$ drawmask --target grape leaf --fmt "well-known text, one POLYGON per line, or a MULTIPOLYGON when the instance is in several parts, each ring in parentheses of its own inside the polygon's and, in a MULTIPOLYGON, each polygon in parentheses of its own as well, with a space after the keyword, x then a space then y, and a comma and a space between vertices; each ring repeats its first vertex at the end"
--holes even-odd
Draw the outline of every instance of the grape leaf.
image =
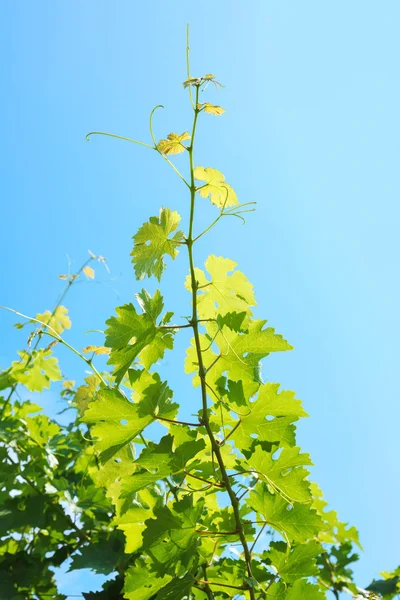
MULTIPOLYGON (((213 383, 221 378, 225 373, 229 373, 229 378, 234 381, 242 381, 243 389, 246 396, 250 397, 255 393, 262 382, 260 374, 260 360, 272 352, 291 350, 292 346, 280 335, 276 334, 273 328, 262 329, 267 321, 257 320, 250 322, 246 333, 237 333, 225 327, 221 332, 215 334, 215 323, 208 324, 207 329, 210 333, 208 336, 202 335, 200 340, 203 351, 203 359, 207 372, 208 382, 213 383), (210 342, 215 336, 215 344, 219 349, 219 354, 215 353, 211 346, 210 342)), ((198 360, 193 338, 188 350, 185 365, 185 372, 190 373, 198 371, 198 360)), ((192 381, 195 386, 201 384, 197 374, 192 381)))
POLYGON ((282 534, 283 531, 289 540, 303 543, 317 536, 324 526, 321 517, 307 504, 296 503, 292 506, 278 494, 271 494, 265 484, 259 483, 254 490, 250 493, 247 503, 251 509, 255 511, 263 517, 268 523, 272 527, 282 534))
POLYGON ((222 115, 225 111, 221 106, 210 104, 212 103, 205 102, 207 103, 198 103, 197 107, 199 111, 203 111, 206 113, 214 115, 222 115))
POLYGON ((95 275, 95 273, 94 269, 89 266, 86 266, 83 270, 84 274, 90 279, 94 279, 95 275))
POLYGON ((80 569, 90 569, 97 573, 105 574, 109 574, 116 570, 116 568, 124 559, 124 554, 123 543, 117 538, 111 541, 108 539, 103 539, 85 546, 79 548, 79 554, 74 554, 68 571, 80 569))
POLYGON ((226 183, 224 175, 218 170, 211 168, 206 168, 198 166, 194 170, 194 176, 196 180, 205 182, 205 184, 197 189, 198 194, 204 198, 210 198, 210 202, 220 208, 236 205, 238 201, 236 193, 230 185, 226 183))
POLYGON ((255 470, 264 481, 274 489, 284 494, 287 499, 296 502, 306 502, 311 501, 310 483, 304 479, 309 475, 309 471, 303 468, 306 465, 312 465, 309 455, 305 453, 301 454, 299 447, 288 448, 284 448, 277 459, 273 459, 273 454, 263 451, 260 446, 256 446, 255 450, 247 461, 249 467, 255 470))
POLYGON ((172 508, 163 507, 154 510, 155 517, 146 522, 147 527, 143 534, 143 542, 145 550, 152 557, 154 568, 161 574, 169 573, 174 574, 180 574, 182 567, 189 570, 197 555, 199 540, 199 536, 196 532, 197 524, 204 507, 204 502, 201 498, 194 503, 193 495, 189 495, 174 503, 172 508))
POLYGON ((143 470, 135 472, 133 475, 124 479, 121 488, 121 497, 126 498, 143 488, 147 487, 150 483, 154 483, 171 475, 178 474, 184 470, 190 471, 196 463, 190 462, 199 452, 205 448, 205 442, 201 439, 197 441, 189 441, 182 444, 173 452, 172 447, 174 438, 170 435, 166 435, 157 443, 149 442, 147 446, 135 462, 143 470))
POLYGON ((40 392, 50 387, 51 381, 60 381, 62 377, 58 364, 58 361, 49 350, 40 349, 34 351, 30 354, 25 351, 18 352, 22 360, 13 362, 11 366, 11 375, 15 381, 24 385, 29 390, 33 392, 37 391, 40 392))
POLYGON ((288 600, 326 600, 326 595, 318 587, 303 580, 297 580, 294 585, 287 589, 285 585, 281 583, 272 584, 268 591, 268 596, 272 598, 288 600))
POLYGON ((179 230, 171 238, 171 234, 177 229, 180 221, 180 217, 178 213, 169 209, 161 208, 160 213, 158 217, 151 217, 148 222, 144 223, 133 237, 134 242, 134 246, 131 254, 136 276, 139 280, 153 275, 160 281, 162 275, 166 267, 164 257, 167 253, 174 260, 178 253, 177 248, 184 237, 183 231, 179 230))
POLYGON ((272 542, 268 551, 263 553, 262 558, 274 566, 280 577, 287 583, 293 583, 299 579, 309 577, 316 575, 319 571, 316 561, 316 557, 324 551, 321 545, 313 541, 306 544, 301 544, 294 546, 288 553, 288 548, 286 544, 282 542, 272 542))
MULTIPOLYGON (((210 276, 209 280, 200 268, 195 268, 195 276, 198 283, 199 289, 197 300, 199 317, 203 319, 208 319, 218 315, 225 315, 228 313, 239 313, 244 312, 251 315, 251 307, 256 305, 252 284, 247 279, 241 271, 236 270, 237 263, 229 259, 210 255, 205 262, 205 266, 210 276)), ((184 285, 191 292, 191 278, 189 274, 184 285)))
POLYGON ((151 572, 148 565, 144 566, 135 565, 127 570, 126 575, 125 573, 124 598, 131 600, 149 600, 154 598, 155 594, 165 587, 173 578, 169 575, 165 575, 161 577, 158 577, 151 572))
MULTIPOLYGON (((71 321, 68 315, 68 309, 62 305, 56 307, 55 311, 53 313, 47 310, 43 313, 38 313, 35 318, 39 321, 46 324, 59 334, 63 333, 64 329, 70 329, 71 325, 71 321)), ((24 323, 18 323, 14 326, 20 329, 28 324, 32 324, 39 325, 36 321, 29 320, 24 323)))
POLYGON ((173 349, 173 333, 169 330, 158 329, 156 321, 162 310, 163 306, 162 296, 158 290, 152 298, 144 289, 137 297, 145 311, 139 315, 132 304, 127 304, 116 309, 118 317, 112 317, 105 322, 108 326, 106 333, 105 345, 112 349, 108 363, 114 365, 114 375, 117 383, 120 383, 127 370, 134 360, 140 355, 142 364, 148 369, 158 360, 163 357, 166 349, 173 349))
POLYGON ((157 415, 173 418, 177 411, 178 405, 170 403, 172 393, 166 383, 162 383, 158 375, 154 373, 151 377, 154 382, 144 390, 142 399, 137 403, 131 402, 116 389, 100 389, 95 398, 89 405, 82 419, 87 423, 92 424, 92 434, 97 439, 96 448, 100 453, 101 462, 106 462, 143 431, 143 429, 155 420, 157 415))
POLYGON ((281 446, 293 446, 295 442, 295 431, 292 423, 307 415, 303 409, 300 401, 295 399, 295 392, 285 391, 278 392, 279 384, 266 383, 259 387, 257 400, 245 403, 246 409, 241 409, 239 419, 233 417, 228 409, 223 409, 223 418, 227 436, 234 441, 237 449, 247 449, 249 445, 249 439, 256 435, 260 441, 276 442, 281 446))
POLYGON ((157 145, 157 149, 163 154, 168 155, 174 155, 182 153, 187 148, 181 143, 186 140, 189 140, 191 137, 187 131, 182 134, 171 133, 167 135, 167 139, 161 139, 157 145))

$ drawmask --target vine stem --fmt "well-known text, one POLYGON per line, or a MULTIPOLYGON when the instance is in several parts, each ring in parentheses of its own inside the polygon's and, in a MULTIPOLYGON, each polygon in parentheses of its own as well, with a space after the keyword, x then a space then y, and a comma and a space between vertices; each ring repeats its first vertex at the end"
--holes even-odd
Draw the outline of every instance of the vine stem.
MULTIPOLYGON (((243 549, 247 573, 249 577, 253 578, 251 563, 251 553, 248 546, 240 516, 240 507, 238 499, 231 485, 231 482, 226 470, 220 447, 214 436, 209 421, 207 401, 206 371, 203 360, 201 348, 198 322, 197 303, 197 293, 198 285, 196 279, 193 254, 193 246, 194 242, 193 235, 196 187, 195 185, 193 153, 197 123, 199 111, 198 107, 199 86, 196 86, 196 90, 193 125, 191 139, 191 143, 188 149, 190 165, 190 208, 189 233, 186 242, 188 251, 191 281, 192 299, 192 316, 191 323, 194 335, 195 345, 199 368, 199 376, 201 384, 202 408, 202 420, 206 429, 211 445, 212 450, 216 457, 221 472, 221 476, 230 499, 234 515, 236 527, 243 549)), ((256 596, 253 588, 247 586, 240 589, 248 589, 251 600, 255 600, 256 596)))

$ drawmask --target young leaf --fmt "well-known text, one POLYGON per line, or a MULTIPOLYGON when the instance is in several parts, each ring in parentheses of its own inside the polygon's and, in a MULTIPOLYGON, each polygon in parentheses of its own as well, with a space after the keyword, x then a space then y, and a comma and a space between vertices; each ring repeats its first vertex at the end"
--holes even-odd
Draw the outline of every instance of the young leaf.
POLYGON ((124 597, 128 600, 149 600, 155 597, 155 594, 165 587, 173 578, 169 575, 159 576, 150 570, 150 566, 148 563, 141 566, 137 563, 127 571, 125 576, 124 597))
POLYGON ((237 204, 238 200, 235 191, 230 185, 226 183, 224 175, 219 171, 215 169, 201 167, 199 166, 194 169, 194 176, 196 180, 207 182, 196 190, 204 199, 209 197, 211 202, 215 205, 220 208, 231 206, 237 204))
POLYGON ((106 462, 137 437, 143 430, 147 426, 155 420, 157 415, 172 419, 177 411, 178 406, 170 402, 172 394, 166 383, 162 383, 157 374, 149 375, 143 372, 141 377, 147 384, 138 403, 131 402, 116 389, 102 389, 97 393, 95 398, 89 405, 82 420, 93 425, 91 429, 93 436, 97 439, 96 448, 100 453, 101 462, 106 462))
POLYGON ((167 253, 174 260, 178 253, 177 248, 184 236, 182 231, 177 231, 171 238, 171 235, 177 228, 181 219, 178 213, 169 209, 162 208, 158 217, 151 217, 148 222, 144 223, 133 237, 134 245, 131 255, 137 279, 142 279, 146 276, 150 277, 153 275, 160 281, 162 275, 166 267, 164 257, 167 253))
POLYGON ((229 411, 225 409, 224 418, 225 427, 229 438, 233 440, 238 449, 248 449, 250 439, 256 435, 259 441, 265 441, 277 443, 281 446, 291 446, 295 445, 294 423, 301 417, 307 416, 301 405, 301 401, 294 399, 295 393, 288 391, 278 392, 279 384, 266 383, 260 386, 256 400, 245 404, 246 409, 241 409, 241 415, 238 419, 231 416, 229 411), (230 435, 228 427, 233 431, 230 435))
MULTIPOLYGON (((237 264, 232 260, 221 257, 210 255, 205 262, 205 267, 208 272, 210 277, 208 278, 202 270, 198 268, 195 269, 195 274, 198 285, 198 314, 203 319, 215 317, 218 315, 225 315, 231 312, 239 313, 244 312, 249 315, 252 315, 251 308, 256 305, 253 288, 253 286, 241 271, 236 270, 237 264)), ((191 279, 189 275, 185 282, 186 288, 191 292, 191 279)))
MULTIPOLYGON (((251 397, 255 393, 262 382, 260 374, 260 360, 272 352, 291 350, 292 346, 280 335, 276 334, 274 329, 270 328, 263 329, 266 321, 256 320, 249 323, 247 333, 237 333, 225 327, 220 333, 215 334, 216 325, 212 323, 207 326, 208 336, 201 336, 201 345, 203 349, 203 358, 207 371, 207 378, 210 383, 214 383, 226 373, 232 381, 242 381, 243 389, 247 397, 251 397), (210 341, 215 338, 215 344, 219 349, 219 354, 215 354, 210 345, 210 341)), ((198 371, 198 359, 193 340, 187 352, 185 371, 189 373, 198 371)), ((198 374, 194 378, 195 387, 200 383, 198 374)))
POLYGON ((90 345, 82 349, 82 352, 86 354, 87 353, 93 353, 96 355, 106 355, 110 354, 111 350, 111 349, 104 346, 100 346, 90 345))
MULTIPOLYGON (((35 318, 39 321, 46 324, 59 334, 63 333, 64 329, 70 329, 71 325, 71 321, 68 315, 68 310, 66 307, 59 305, 55 310, 53 314, 48 310, 43 313, 38 313, 35 318)), ((40 327, 40 324, 33 320, 29 320, 24 323, 19 323, 15 325, 19 330, 25 326, 30 323, 35 324, 35 326, 40 327)))
POLYGON ((191 137, 187 131, 182 134, 170 133, 167 137, 167 139, 161 139, 157 145, 157 149, 162 153, 166 155, 174 155, 182 153, 187 148, 181 143, 186 140, 189 140, 191 137))
POLYGON ((280 578, 287 583, 292 584, 297 580, 313 576, 318 574, 319 570, 316 563, 316 558, 324 551, 321 545, 312 541, 305 544, 299 544, 292 548, 288 551, 287 545, 281 542, 271 544, 269 551, 263 554, 263 560, 270 562, 279 573, 280 578))
POLYGON ((300 454, 300 448, 296 447, 292 448, 284 448, 277 459, 273 459, 273 454, 263 451, 258 444, 247 462, 250 468, 254 469, 265 482, 280 493, 284 494, 287 499, 294 502, 307 502, 311 500, 310 483, 304 479, 310 474, 303 465, 313 465, 308 454, 300 454))
POLYGON ((58 360, 52 356, 51 351, 41 349, 33 351, 29 354, 23 350, 19 352, 22 361, 12 362, 11 375, 15 381, 24 385, 29 390, 33 392, 40 392, 46 389, 50 388, 51 381, 60 381, 62 377, 58 364, 58 360))
POLYGON ((95 273, 94 269, 89 266, 86 266, 83 270, 84 274, 89 278, 92 279, 94 279, 95 275, 95 273))
POLYGON ((157 328, 156 321, 164 307, 161 294, 157 290, 153 298, 144 290, 138 295, 141 305, 146 311, 139 315, 132 304, 127 304, 116 309, 118 317, 111 317, 106 323, 108 327, 106 333, 105 345, 111 349, 110 358, 108 363, 114 365, 114 375, 117 383, 121 382, 123 377, 134 360, 139 357, 146 369, 163 357, 166 349, 173 349, 173 332, 157 328))
POLYGON ((250 494, 247 500, 248 506, 258 514, 262 516, 269 525, 281 534, 291 541, 303 543, 316 537, 324 528, 323 521, 316 511, 311 508, 310 504, 304 504, 296 503, 292 506, 277 493, 272 494, 268 489, 266 484, 261 482, 257 484, 255 488, 250 494))
POLYGON ((207 102, 205 103, 199 103, 197 106, 198 110, 200 110, 213 115, 221 115, 226 111, 221 107, 207 102))

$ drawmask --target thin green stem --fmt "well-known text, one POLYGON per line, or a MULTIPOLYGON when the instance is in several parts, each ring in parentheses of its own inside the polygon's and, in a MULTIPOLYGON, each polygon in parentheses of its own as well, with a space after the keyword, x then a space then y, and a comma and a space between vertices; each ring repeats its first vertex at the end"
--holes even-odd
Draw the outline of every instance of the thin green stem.
POLYGON ((111 137, 122 140, 137 144, 151 149, 154 149, 154 147, 146 143, 127 137, 121 136, 119 135, 106 132, 98 131, 92 131, 94 132, 89 132, 86 136, 86 140, 89 141, 89 137, 93 135, 101 135, 111 137))
MULTIPOLYGON (((196 93, 193 125, 191 143, 189 149, 190 175, 190 209, 189 232, 186 242, 188 250, 191 281, 192 299, 192 317, 191 321, 193 330, 199 369, 198 371, 201 387, 203 422, 205 427, 211 444, 212 450, 216 457, 224 484, 230 499, 234 515, 237 532, 243 548, 246 565, 246 569, 249 577, 253 577, 251 563, 251 554, 248 546, 240 516, 240 509, 238 500, 234 491, 231 485, 230 479, 227 473, 220 447, 214 436, 209 420, 207 401, 206 370, 203 361, 198 324, 197 303, 197 291, 198 287, 195 272, 193 253, 193 230, 194 222, 196 189, 195 185, 194 172, 193 150, 194 146, 197 122, 199 112, 197 108, 198 102, 199 88, 196 86, 196 93)), ((250 600, 255 600, 255 594, 254 589, 247 586, 238 589, 249 589, 250 600)), ((213 584, 211 582, 201 581, 201 583, 213 584)))
POLYGON ((150 133, 154 145, 152 148, 157 151, 160 155, 171 167, 185 184, 188 187, 190 187, 189 184, 183 176, 175 166, 158 148, 157 144, 153 130, 153 116, 155 112, 158 108, 164 108, 164 105, 158 105, 153 108, 150 114, 149 125, 150 129, 150 133))
POLYGON ((58 334, 56 330, 52 328, 49 324, 44 322, 40 320, 26 315, 9 307, 4 306, 0 304, 0 309, 4 309, 30 321, 36 322, 44 327, 46 327, 48 331, 43 331, 42 334, 44 335, 48 335, 55 340, 65 346, 69 349, 84 361, 92 370, 106 387, 109 387, 98 370, 94 366, 91 361, 85 358, 80 352, 67 342, 58 334))

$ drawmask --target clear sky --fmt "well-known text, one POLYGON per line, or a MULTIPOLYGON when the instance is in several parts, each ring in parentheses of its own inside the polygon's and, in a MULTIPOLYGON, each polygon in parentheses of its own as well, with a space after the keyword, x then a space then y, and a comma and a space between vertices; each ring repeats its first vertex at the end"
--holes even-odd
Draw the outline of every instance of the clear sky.
MULTIPOLYGON (((399 265, 400 3, 396 0, 319 1, 220 0, 211 4, 178 0, 172 2, 104 1, 2 0, 0 11, 2 145, 0 152, 2 214, 0 243, 2 262, 0 302, 32 315, 53 306, 62 287, 57 275, 67 271, 67 254, 76 269, 86 258, 88 248, 107 257, 112 277, 98 267, 94 283, 76 285, 68 300, 74 327, 67 339, 78 346, 101 342, 98 335, 85 335, 86 329, 101 329, 116 305, 129 302, 140 288, 130 264, 131 236, 162 204, 187 215, 187 198, 180 182, 154 152, 108 138, 83 139, 88 130, 104 130, 149 141, 148 114, 156 103, 166 106, 154 119, 157 137, 189 128, 189 101, 180 84, 185 78, 185 25, 191 22, 192 74, 214 73, 226 87, 216 95, 210 88, 206 99, 220 103, 228 112, 221 118, 203 118, 199 132, 196 163, 220 169, 243 202, 258 201, 257 210, 242 227, 234 218, 214 229, 197 251, 198 265, 210 253, 233 258, 255 286, 259 316, 267 318, 295 347, 295 351, 266 359, 264 377, 297 391, 311 417, 299 427, 300 444, 311 453, 316 466, 313 475, 342 519, 358 526, 365 551, 356 570, 359 585, 366 585, 378 571, 392 569, 400 563, 398 503, 400 492, 399 461, 399 265)), ((181 285, 188 266, 182 256, 169 270, 162 285, 168 309, 187 315, 187 302, 181 285)), ((5 368, 25 343, 24 335, 12 328, 13 317, 0 313, 0 367, 5 368)), ((187 382, 182 383, 184 338, 174 359, 169 356, 163 364, 179 400, 197 401, 187 382)), ((79 361, 62 353, 63 371, 78 381, 84 376, 79 361)), ((199 231, 213 216, 205 201, 199 200, 199 231)), ((65 584, 69 594, 83 589, 77 574, 65 584)), ((47 410, 55 414, 57 395, 51 392, 45 395, 47 410)))

